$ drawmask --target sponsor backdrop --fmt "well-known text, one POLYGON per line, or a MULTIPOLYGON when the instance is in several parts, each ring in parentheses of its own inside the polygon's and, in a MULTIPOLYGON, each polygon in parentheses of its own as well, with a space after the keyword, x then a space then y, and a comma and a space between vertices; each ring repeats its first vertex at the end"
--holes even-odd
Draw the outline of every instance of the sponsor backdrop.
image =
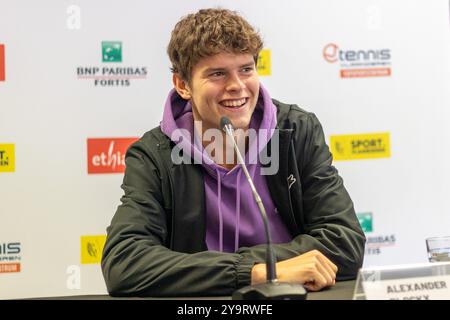
POLYGON ((316 114, 321 121, 337 167, 354 201, 360 222, 368 237, 365 266, 426 262, 425 237, 449 234, 450 210, 448 201, 450 174, 448 169, 450 129, 450 37, 448 0, 401 0, 239 1, 187 1, 175 0, 147 3, 140 1, 27 1, 0 1, 0 298, 12 298, 107 293, 99 265, 107 227, 119 203, 126 148, 147 131, 159 124, 166 96, 171 87, 170 64, 165 52, 172 28, 181 16, 200 8, 218 5, 239 11, 260 30, 266 44, 257 68, 262 82, 274 97, 288 103, 295 103, 316 114))

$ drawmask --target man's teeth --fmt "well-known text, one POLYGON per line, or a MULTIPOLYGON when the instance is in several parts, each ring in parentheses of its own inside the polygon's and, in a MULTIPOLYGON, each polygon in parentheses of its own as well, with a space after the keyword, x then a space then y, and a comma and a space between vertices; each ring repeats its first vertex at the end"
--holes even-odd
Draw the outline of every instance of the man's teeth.
POLYGON ((227 107, 238 107, 242 105, 246 102, 246 98, 242 98, 244 99, 236 100, 231 100, 223 101, 221 104, 227 107))

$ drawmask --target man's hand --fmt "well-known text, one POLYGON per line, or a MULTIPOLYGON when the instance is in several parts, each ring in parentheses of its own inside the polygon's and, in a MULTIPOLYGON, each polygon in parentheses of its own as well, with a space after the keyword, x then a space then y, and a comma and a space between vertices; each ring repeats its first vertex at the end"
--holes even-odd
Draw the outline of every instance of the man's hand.
MULTIPOLYGON (((276 263, 277 275, 277 279, 281 282, 301 283, 307 289, 311 291, 317 291, 335 284, 336 274, 338 269, 337 266, 321 253, 317 250, 312 250, 299 256, 276 263)), ((252 285, 265 282, 266 278, 266 264, 257 264, 252 268, 251 275, 251 279, 252 285)))

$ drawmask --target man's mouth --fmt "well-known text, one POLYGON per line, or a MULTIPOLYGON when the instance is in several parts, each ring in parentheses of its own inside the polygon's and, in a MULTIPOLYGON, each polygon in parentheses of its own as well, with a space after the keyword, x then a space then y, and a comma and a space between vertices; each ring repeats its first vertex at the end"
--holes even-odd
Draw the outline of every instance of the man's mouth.
POLYGON ((222 107, 224 107, 228 109, 232 109, 236 110, 241 108, 244 107, 247 102, 248 102, 249 98, 243 98, 239 99, 234 99, 224 100, 219 103, 222 107))

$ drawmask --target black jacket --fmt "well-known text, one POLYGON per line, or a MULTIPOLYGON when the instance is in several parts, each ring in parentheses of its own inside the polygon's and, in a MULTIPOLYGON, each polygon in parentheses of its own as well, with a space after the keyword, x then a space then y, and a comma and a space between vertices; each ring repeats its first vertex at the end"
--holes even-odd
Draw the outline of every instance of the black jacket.
MULTIPOLYGON (((171 151, 174 145, 158 126, 147 133, 129 148, 126 155, 126 169, 122 187, 125 193, 109 227, 101 264, 108 291, 112 295, 137 296, 181 296, 230 295, 235 289, 250 284, 252 265, 265 261, 265 244, 241 248, 235 253, 208 251, 205 240, 206 222, 203 175, 201 164, 172 164, 171 151)), ((355 214, 352 202, 337 171, 332 165, 332 156, 325 142, 322 127, 314 114, 306 112, 294 105, 288 105, 272 100, 277 108, 277 127, 280 131, 279 173, 266 176, 271 196, 278 211, 294 238, 290 243, 274 245, 277 261, 285 260, 314 249, 319 250, 338 266, 337 280, 354 279, 363 261, 365 238, 355 214)))

